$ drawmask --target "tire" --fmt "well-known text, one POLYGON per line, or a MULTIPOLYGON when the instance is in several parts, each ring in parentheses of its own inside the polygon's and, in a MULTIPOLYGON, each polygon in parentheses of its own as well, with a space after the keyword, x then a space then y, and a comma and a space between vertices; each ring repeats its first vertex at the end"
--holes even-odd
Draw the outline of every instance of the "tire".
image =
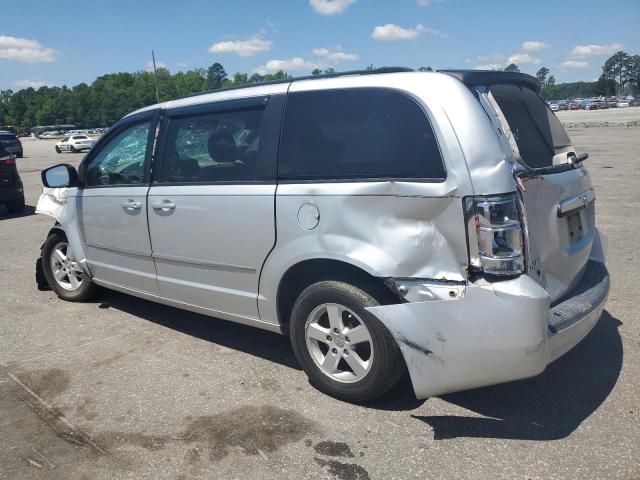
POLYGON ((76 153, 78 152, 73 145, 70 145, 70 152, 72 153, 76 153))
POLYGON ((404 363, 398 344, 383 324, 364 308, 381 305, 374 297, 362 289, 347 283, 336 281, 321 281, 306 288, 299 296, 292 309, 290 325, 290 336, 295 355, 310 381, 317 389, 335 398, 349 402, 360 403, 370 401, 384 394, 395 385, 404 372, 404 363), (364 369, 359 366, 360 373, 351 367, 355 364, 368 366, 364 369), (339 333, 335 333, 335 319, 339 319, 339 333), (330 360, 331 365, 324 369, 322 365, 325 360, 330 360), (349 331, 358 337, 359 341, 349 337, 349 331), (355 328, 365 326, 365 331, 360 330, 355 334, 355 328), (330 310, 334 319, 333 325, 330 319, 330 310))
POLYGON ((24 196, 21 198, 7 202, 5 204, 7 211, 12 214, 20 213, 24 210, 25 206, 25 200, 24 196))
POLYGON ((55 147, 55 151, 59 154, 61 153, 61 149, 57 146, 55 147))
POLYGON ((76 273, 81 271, 77 265, 72 262, 66 264, 60 261, 59 257, 54 256, 56 251, 60 249, 64 250, 64 257, 68 257, 70 248, 66 236, 61 232, 54 232, 48 237, 43 246, 42 253, 44 275, 49 285, 59 298, 67 301, 78 302, 89 300, 96 294, 97 288, 90 278, 84 274, 80 275, 76 273), (64 278, 57 277, 52 269, 57 262, 60 266, 57 271, 63 270, 62 274, 65 274, 64 278), (76 279, 77 285, 73 282, 73 276, 76 279), (66 268, 68 273, 63 272, 66 268))

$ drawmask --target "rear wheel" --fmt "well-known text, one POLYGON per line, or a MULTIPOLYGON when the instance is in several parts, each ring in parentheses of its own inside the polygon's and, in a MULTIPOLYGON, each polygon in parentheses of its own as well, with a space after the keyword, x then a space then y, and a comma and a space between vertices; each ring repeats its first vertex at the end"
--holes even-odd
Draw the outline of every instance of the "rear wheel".
POLYGON ((314 386, 323 392, 336 398, 351 402, 364 402, 372 400, 385 393, 396 384, 403 372, 403 360, 397 344, 384 325, 364 308, 380 305, 375 298, 363 290, 347 283, 335 281, 322 281, 307 287, 299 296, 292 310, 290 326, 290 334, 295 355, 314 386))
POLYGON ((76 260, 71 248, 66 237, 61 232, 54 232, 48 237, 43 246, 43 268, 45 276, 50 287, 52 288, 59 298, 69 301, 84 301, 92 298, 95 294, 97 288, 90 278, 86 275, 76 260))
POLYGON ((7 202, 5 205, 9 213, 13 213, 13 214, 22 212, 24 210, 25 206, 25 200, 24 196, 21 198, 7 202))
POLYGON ((72 153, 76 153, 78 152, 73 145, 70 145, 70 152, 72 153))

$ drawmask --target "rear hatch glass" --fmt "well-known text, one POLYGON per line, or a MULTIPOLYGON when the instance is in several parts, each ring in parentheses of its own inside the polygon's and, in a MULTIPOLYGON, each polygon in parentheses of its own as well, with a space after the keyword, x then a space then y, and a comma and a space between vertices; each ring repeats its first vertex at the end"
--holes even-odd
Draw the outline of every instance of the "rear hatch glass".
POLYGON ((528 236, 527 274, 536 280, 549 292, 552 302, 557 301, 569 292, 581 279, 590 254, 595 228, 594 194, 589 176, 585 168, 569 163, 570 155, 575 155, 575 151, 561 123, 536 92, 529 88, 512 84, 496 84, 489 89, 501 118, 503 130, 508 139, 515 158, 524 168, 526 174, 521 177, 521 192, 525 207, 528 236))
POLYGON ((544 169, 569 163, 568 151, 572 152, 570 140, 562 125, 556 116, 541 98, 532 89, 515 85, 503 84, 491 86, 490 91, 505 117, 510 127, 510 134, 515 141, 519 150, 521 163, 530 169, 544 169))

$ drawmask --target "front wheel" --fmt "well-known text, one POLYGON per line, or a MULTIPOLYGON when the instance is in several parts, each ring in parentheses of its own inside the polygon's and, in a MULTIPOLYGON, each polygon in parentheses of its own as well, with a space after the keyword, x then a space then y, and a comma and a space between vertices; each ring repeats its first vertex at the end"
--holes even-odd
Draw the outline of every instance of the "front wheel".
POLYGON ((321 281, 306 288, 297 299, 291 312, 290 333, 295 355, 313 385, 321 391, 338 399, 358 403, 372 400, 382 395, 395 385, 402 375, 404 366, 398 345, 384 325, 365 308, 379 305, 378 301, 366 291, 347 283, 335 281, 321 281))
POLYGON ((66 237, 61 232, 54 232, 48 237, 43 246, 43 268, 46 280, 58 297, 64 300, 77 302, 88 300, 94 296, 97 288, 90 278, 84 272, 76 260, 71 248, 66 237))
POLYGON ((59 154, 61 153, 61 149, 57 146, 55 146, 55 151, 59 154))

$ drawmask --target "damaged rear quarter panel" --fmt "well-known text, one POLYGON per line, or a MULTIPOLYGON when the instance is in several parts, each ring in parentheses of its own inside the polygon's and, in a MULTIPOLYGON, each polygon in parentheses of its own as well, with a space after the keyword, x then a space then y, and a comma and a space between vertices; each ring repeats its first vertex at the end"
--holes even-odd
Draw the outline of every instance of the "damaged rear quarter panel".
POLYGON ((428 278, 464 281, 467 258, 466 236, 462 208, 462 199, 444 183, 425 183, 421 184, 387 181, 377 182, 279 185, 276 199, 277 246, 266 261, 261 280, 261 319, 277 322, 275 303, 280 278, 289 268, 302 261, 312 259, 325 259, 338 260, 356 266, 376 277, 428 278), (319 210, 319 223, 314 229, 306 230, 301 227, 297 217, 300 206, 311 203, 319 210))

